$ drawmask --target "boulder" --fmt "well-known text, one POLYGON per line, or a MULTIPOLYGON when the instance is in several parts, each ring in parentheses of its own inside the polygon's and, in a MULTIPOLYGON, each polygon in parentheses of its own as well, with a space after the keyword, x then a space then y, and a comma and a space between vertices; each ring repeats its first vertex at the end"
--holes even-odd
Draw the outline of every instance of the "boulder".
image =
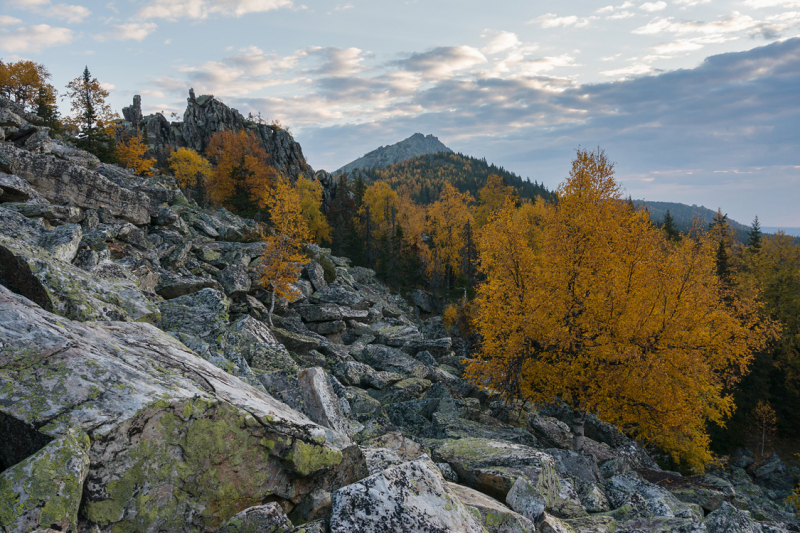
POLYGON ((81 502, 84 482, 89 471, 89 438, 82 430, 70 431, 56 439, 34 454, 0 474, 0 527, 5 532, 23 532, 56 527, 63 531, 77 530, 79 506, 81 502))
POLYGON ((240 264, 230 264, 218 274, 218 279, 222 286, 226 295, 230 297, 240 296, 246 294, 251 289, 251 281, 246 267, 240 264))
POLYGON ((419 459, 388 468, 356 483, 337 490, 332 496, 332 514, 330 524, 331 533, 387 533, 391 532, 426 533, 434 531, 472 533, 483 533, 483 528, 478 520, 450 489, 433 462, 426 456, 419 459))
POLYGON ((503 501, 519 477, 526 477, 544 496, 547 503, 558 497, 559 481, 553 458, 546 454, 526 446, 497 440, 474 438, 464 438, 437 441, 432 455, 437 462, 448 462, 457 473, 460 481, 466 485, 503 501))
POLYGON ((321 425, 337 432, 346 438, 349 426, 341 407, 339 400, 332 387, 327 373, 322 368, 316 367, 302 370, 298 373, 298 381, 304 398, 305 412, 312 420, 321 425))
POLYGON ((348 385, 365 388, 372 388, 380 390, 384 389, 389 386, 402 380, 403 376, 399 374, 385 371, 377 371, 368 365, 354 361, 347 361, 337 364, 334 368, 334 374, 339 380, 348 385))
POLYGON ((409 376, 419 378, 429 378, 432 374, 432 370, 416 359, 405 353, 397 349, 385 346, 372 344, 364 347, 362 351, 353 353, 354 357, 361 362, 370 366, 374 369, 397 373, 405 376, 409 376))
POLYGON ((145 224, 149 222, 149 199, 146 194, 134 192, 118 185, 97 173, 49 155, 34 154, 17 148, 7 143, 0 143, 0 155, 8 159, 10 172, 24 179, 50 202, 59 205, 72 205, 86 209, 106 208, 113 215, 136 224, 145 224))
POLYGON ((255 533, 259 532, 282 533, 292 533, 296 530, 287 517, 279 504, 274 502, 263 505, 248 508, 238 513, 232 517, 219 529, 217 533, 255 533))
POLYGON ((0 203, 13 202, 31 202, 47 204, 47 201, 32 188, 28 182, 17 176, 12 174, 8 174, 0 172, 0 203))
POLYGON ((682 476, 667 472, 640 469, 636 473, 647 481, 666 489, 682 502, 696 504, 703 508, 705 512, 709 513, 720 508, 724 502, 733 503, 736 497, 736 492, 731 483, 726 480, 710 474, 699 476, 682 476))
POLYGON ((535 483, 524 477, 519 477, 514 484, 506 496, 506 501, 512 509, 531 521, 537 521, 544 512, 549 503, 547 494, 542 491, 535 483))
POLYGON ((480 518, 481 524, 489 531, 493 533, 534 533, 536 529, 534 522, 515 512, 500 502, 484 494, 464 486, 449 482, 447 486, 459 499, 469 509, 480 518))
POLYGON ((321 343, 321 339, 297 333, 278 327, 272 327, 271 331, 275 338, 290 351, 299 354, 304 354, 319 347, 321 343))
POLYGON ((91 170, 97 170, 101 165, 100 160, 93 154, 62 141, 56 140, 51 140, 51 153, 58 158, 91 170))
POLYGON ((643 499, 652 515, 657 517, 698 519, 702 519, 703 513, 699 505, 681 502, 666 489, 651 483, 632 472, 627 474, 614 476, 607 482, 606 493, 613 509, 620 507, 630 500, 633 495, 638 495, 643 499))
POLYGON ((435 313, 438 307, 436 299, 430 294, 419 289, 415 289, 412 294, 412 300, 414 304, 419 310, 420 312, 429 313, 435 313))
POLYGON ((164 331, 182 332, 193 335, 205 340, 213 342, 227 330, 229 318, 228 314, 229 302, 223 293, 211 288, 207 288, 196 292, 158 303, 162 315, 158 326, 164 331))
POLYGON ((312 284, 314 291, 320 291, 329 287, 325 279, 323 267, 315 261, 311 260, 306 265, 304 271, 312 284))
POLYGON ((406 462, 406 459, 400 457, 396 451, 383 448, 361 447, 362 452, 365 457, 370 475, 378 473, 389 468, 406 462))
POLYGON ((123 322, 82 324, 56 317, 0 286, 0 382, 0 411, 22 424, 38 427, 49 437, 63 436, 72 428, 80 428, 91 435, 90 465, 83 495, 82 516, 86 516, 82 530, 182 530, 215 531, 231 516, 267 496, 291 509, 316 488, 328 490, 360 479, 366 468, 360 450, 341 450, 325 442, 325 430, 303 415, 197 357, 176 340, 148 324, 123 322))
POLYGON ((194 293, 207 288, 223 291, 223 287, 215 279, 206 278, 190 275, 182 275, 166 270, 162 270, 159 277, 159 281, 155 288, 155 292, 165 300, 169 300, 194 293))
POLYGON ((719 508, 704 518, 703 523, 709 533, 762 533, 762 528, 746 514, 727 502, 723 502, 719 508))
POLYGON ((58 206, 45 203, 7 203, 3 204, 4 208, 13 210, 29 218, 43 218, 53 225, 57 225, 67 223, 79 223, 85 218, 85 214, 80 208, 69 206, 58 206))
POLYGON ((424 339, 420 340, 413 340, 404 344, 402 348, 403 351, 412 355, 416 355, 418 352, 425 351, 436 357, 444 356, 450 353, 452 348, 452 339, 449 337, 442 338, 431 340, 424 339))
POLYGON ((65 263, 71 263, 75 258, 82 239, 82 233, 81 226, 74 224, 65 224, 43 234, 39 242, 39 246, 51 253, 57 259, 65 263))

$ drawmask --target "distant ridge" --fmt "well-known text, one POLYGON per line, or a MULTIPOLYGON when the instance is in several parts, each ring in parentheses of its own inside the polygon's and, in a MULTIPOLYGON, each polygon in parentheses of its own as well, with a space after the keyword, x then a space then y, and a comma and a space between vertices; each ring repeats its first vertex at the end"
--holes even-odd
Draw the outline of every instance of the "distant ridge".
POLYGON ((421 155, 442 152, 452 153, 453 151, 441 142, 438 138, 431 134, 427 135, 416 133, 404 140, 392 145, 382 146, 357 159, 335 171, 335 174, 352 171, 356 169, 367 170, 365 169, 381 168, 396 163, 408 160, 421 155))
MULTIPOLYGON (((637 206, 645 205, 650 213, 651 221, 656 224, 662 224, 664 215, 668 209, 675 220, 677 228, 682 232, 686 233, 692 229, 693 222, 696 218, 703 228, 707 228, 716 214, 716 210, 709 209, 703 206, 689 205, 673 202, 646 201, 634 200, 637 206)), ((743 242, 747 237, 749 226, 736 221, 728 217, 729 226, 736 231, 736 238, 743 242)))

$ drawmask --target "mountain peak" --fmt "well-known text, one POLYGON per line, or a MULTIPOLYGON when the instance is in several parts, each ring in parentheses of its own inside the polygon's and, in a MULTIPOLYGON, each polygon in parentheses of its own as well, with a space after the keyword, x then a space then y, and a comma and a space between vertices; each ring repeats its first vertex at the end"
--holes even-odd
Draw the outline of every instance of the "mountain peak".
POLYGON ((413 133, 410 137, 392 145, 382 146, 353 161, 337 170, 335 174, 352 171, 356 169, 363 169, 380 168, 425 154, 441 152, 454 152, 432 134, 413 133))

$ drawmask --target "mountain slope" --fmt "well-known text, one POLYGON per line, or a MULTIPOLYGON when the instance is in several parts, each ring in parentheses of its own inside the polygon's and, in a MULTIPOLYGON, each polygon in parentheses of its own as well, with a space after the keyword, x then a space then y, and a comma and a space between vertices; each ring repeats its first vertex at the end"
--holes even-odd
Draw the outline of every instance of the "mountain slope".
MULTIPOLYGON (((689 205, 673 202, 665 202, 634 200, 637 207, 643 205, 648 209, 652 222, 660 225, 663 221, 664 215, 668 209, 674 219, 679 230, 684 233, 691 230, 694 219, 698 220, 702 228, 707 228, 716 214, 716 210, 709 209, 703 206, 689 205)), ((728 218, 728 222, 731 228, 735 230, 737 239, 742 240, 746 239, 749 226, 728 218)))
POLYGON ((440 142, 438 138, 430 134, 426 136, 420 133, 416 133, 410 137, 392 145, 382 146, 353 161, 337 170, 334 174, 352 171, 356 169, 368 169, 385 167, 391 164, 401 162, 425 154, 440 152, 452 152, 452 150, 440 142))
POLYGON ((442 188, 447 182, 462 192, 470 192, 476 199, 479 189, 486 185, 489 174, 496 174, 502 177, 506 185, 514 187, 523 198, 531 198, 540 196, 548 200, 554 200, 554 194, 546 189, 544 185, 529 181, 503 168, 487 163, 485 159, 478 159, 461 154, 438 152, 440 153, 422 155, 409 160, 393 164, 383 168, 367 170, 360 173, 370 181, 386 181, 393 189, 407 194, 416 202, 424 205, 436 201, 442 188))

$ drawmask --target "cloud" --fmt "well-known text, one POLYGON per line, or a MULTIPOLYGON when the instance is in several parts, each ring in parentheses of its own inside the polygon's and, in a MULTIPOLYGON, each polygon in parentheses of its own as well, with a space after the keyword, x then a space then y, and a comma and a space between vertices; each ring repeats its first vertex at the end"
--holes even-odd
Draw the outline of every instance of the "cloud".
POLYGON ((421 74, 424 78, 435 79, 445 79, 454 76, 456 72, 466 70, 487 62, 487 58, 478 50, 469 46, 455 46, 451 47, 441 47, 422 53, 414 53, 406 59, 396 62, 403 69, 421 74))
POLYGON ((10 16, 4 15, 0 15, 0 27, 7 26, 11 26, 21 24, 21 20, 10 16))
POLYGON ((339 4, 334 8, 335 11, 339 11, 343 10, 352 9, 355 7, 353 4, 349 3, 343 5, 339 4))
POLYGON ((102 34, 96 36, 95 39, 101 42, 112 40, 124 41, 128 40, 132 40, 140 42, 157 29, 156 23, 128 23, 114 26, 114 31, 102 34))
POLYGON ((90 10, 83 6, 66 4, 54 4, 49 0, 7 0, 7 3, 18 8, 27 10, 38 14, 60 19, 68 23, 77 23, 81 22, 91 14, 90 10))
POLYGON ((518 47, 521 43, 517 35, 511 32, 504 31, 495 35, 494 35, 482 50, 484 54, 491 55, 518 47))
POLYGON ((664 10, 667 6, 666 2, 662 1, 658 1, 656 2, 647 2, 640 5, 639 9, 650 12, 655 12, 659 11, 664 10))
POLYGON ((743 4, 749 7, 758 9, 765 8, 779 7, 786 8, 791 8, 800 7, 800 0, 745 0, 743 4))
POLYGON ((560 17, 557 15, 552 13, 548 13, 532 19, 527 23, 532 24, 537 24, 544 29, 573 26, 576 27, 585 27, 589 25, 591 18, 581 18, 573 15, 560 17))
POLYGON ((663 18, 657 17, 644 26, 636 29, 631 33, 645 35, 654 35, 662 33, 686 34, 691 33, 716 34, 733 33, 751 29, 759 25, 758 21, 749 16, 736 12, 730 15, 712 22, 690 21, 677 21, 672 17, 663 18))
POLYGON ((144 18, 163 18, 169 20, 176 20, 184 18, 195 19, 205 19, 213 15, 240 17, 252 13, 260 13, 285 8, 293 8, 293 0, 157 0, 140 9, 139 14, 144 18))
POLYGON ((628 79, 632 77, 654 73, 654 68, 649 65, 643 64, 635 64, 629 66, 617 69, 602 71, 601 74, 610 77, 621 79, 628 79))
POLYGON ((43 24, 26 27, 20 27, 13 31, 9 31, 0 33, 0 50, 4 50, 12 53, 19 52, 38 52, 49 47, 68 44, 73 40, 74 35, 73 31, 67 28, 55 27, 43 24))
POLYGON ((362 64, 364 57, 361 50, 357 48, 350 48, 344 49, 336 47, 316 47, 308 50, 308 55, 323 57, 323 63, 320 67, 312 70, 311 72, 322 76, 337 77, 351 76, 360 72, 363 70, 362 64))

